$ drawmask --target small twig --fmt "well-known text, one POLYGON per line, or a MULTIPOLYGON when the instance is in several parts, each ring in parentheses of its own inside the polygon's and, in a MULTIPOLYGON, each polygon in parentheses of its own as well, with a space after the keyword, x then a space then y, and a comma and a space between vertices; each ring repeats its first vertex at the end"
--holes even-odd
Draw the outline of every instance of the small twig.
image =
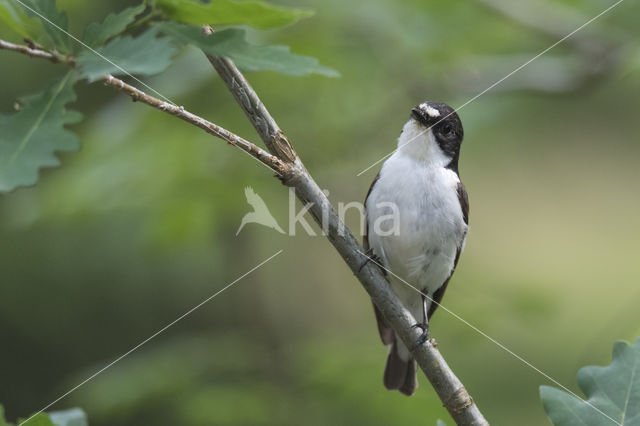
POLYGON ((46 50, 46 48, 27 37, 23 38, 23 39, 28 46, 33 49, 46 50))
POLYGON ((125 93, 130 96, 132 100, 141 102, 167 113, 179 118, 202 129, 208 133, 217 137, 241 149, 268 166, 280 175, 285 176, 289 174, 290 167, 282 162, 280 159, 261 148, 239 136, 201 117, 186 110, 184 107, 171 104, 149 95, 117 78, 107 74, 103 79, 105 84, 125 93))
POLYGON ((33 47, 23 45, 19 45, 9 42, 0 39, 0 49, 8 50, 24 54, 31 57, 34 57, 48 60, 54 63, 65 63, 71 66, 75 66, 75 58, 73 57, 64 55, 57 52, 51 52, 38 48, 34 43, 33 47))

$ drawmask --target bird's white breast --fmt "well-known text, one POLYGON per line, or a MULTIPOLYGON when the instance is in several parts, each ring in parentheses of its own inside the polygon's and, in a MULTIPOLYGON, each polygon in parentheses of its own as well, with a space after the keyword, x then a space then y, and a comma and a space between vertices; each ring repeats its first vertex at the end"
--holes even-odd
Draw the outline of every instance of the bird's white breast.
MULTIPOLYGON (((457 250, 463 243, 467 230, 457 193, 459 178, 455 172, 445 167, 447 159, 437 158, 444 154, 436 147, 432 147, 424 156, 417 155, 414 151, 399 149, 383 164, 378 181, 374 185, 366 202, 369 244, 388 269, 413 286, 432 295, 452 273, 457 250), (384 203, 393 202, 397 207, 398 219, 397 232, 390 235, 382 235, 373 229, 377 218, 391 213, 384 203)), ((391 279, 394 289, 407 305, 414 305, 421 300, 415 291, 396 279, 391 279)), ((417 145, 423 141, 415 141, 417 145)))

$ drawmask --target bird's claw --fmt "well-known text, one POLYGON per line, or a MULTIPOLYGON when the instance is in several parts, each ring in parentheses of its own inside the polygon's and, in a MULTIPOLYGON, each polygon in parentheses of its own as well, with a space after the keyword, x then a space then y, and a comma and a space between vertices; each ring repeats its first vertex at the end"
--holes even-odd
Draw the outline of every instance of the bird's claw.
POLYGON ((429 324, 427 323, 416 323, 410 328, 419 328, 423 330, 423 332, 418 338, 411 349, 412 352, 420 346, 422 345, 429 340, 429 324))

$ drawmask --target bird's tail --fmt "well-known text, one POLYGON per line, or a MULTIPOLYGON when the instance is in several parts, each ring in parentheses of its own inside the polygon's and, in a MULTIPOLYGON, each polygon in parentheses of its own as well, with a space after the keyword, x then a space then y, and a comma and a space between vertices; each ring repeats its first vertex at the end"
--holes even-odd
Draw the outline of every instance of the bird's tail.
POLYGON ((383 380, 385 387, 390 390, 397 390, 405 395, 409 396, 413 395, 418 385, 416 373, 416 363, 414 359, 410 357, 406 360, 402 359, 399 354, 397 340, 394 340, 391 346, 387 360, 383 380))

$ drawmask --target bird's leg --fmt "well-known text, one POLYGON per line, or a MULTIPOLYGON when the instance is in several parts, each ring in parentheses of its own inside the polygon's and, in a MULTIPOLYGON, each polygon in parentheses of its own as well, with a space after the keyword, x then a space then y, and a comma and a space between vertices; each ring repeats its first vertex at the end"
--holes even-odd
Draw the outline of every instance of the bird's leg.
POLYGON ((426 342, 429 338, 429 328, 427 310, 428 306, 427 305, 428 297, 423 293, 421 293, 422 300, 423 316, 423 322, 414 324, 411 328, 419 328, 423 330, 423 333, 419 336, 414 345, 412 351, 426 342))
POLYGON ((373 263, 380 268, 384 275, 386 275, 386 271, 381 267, 382 263, 379 257, 373 252, 373 248, 369 248, 364 254, 366 258, 362 264, 359 269, 360 273, 364 267, 370 262, 374 262, 373 263))

